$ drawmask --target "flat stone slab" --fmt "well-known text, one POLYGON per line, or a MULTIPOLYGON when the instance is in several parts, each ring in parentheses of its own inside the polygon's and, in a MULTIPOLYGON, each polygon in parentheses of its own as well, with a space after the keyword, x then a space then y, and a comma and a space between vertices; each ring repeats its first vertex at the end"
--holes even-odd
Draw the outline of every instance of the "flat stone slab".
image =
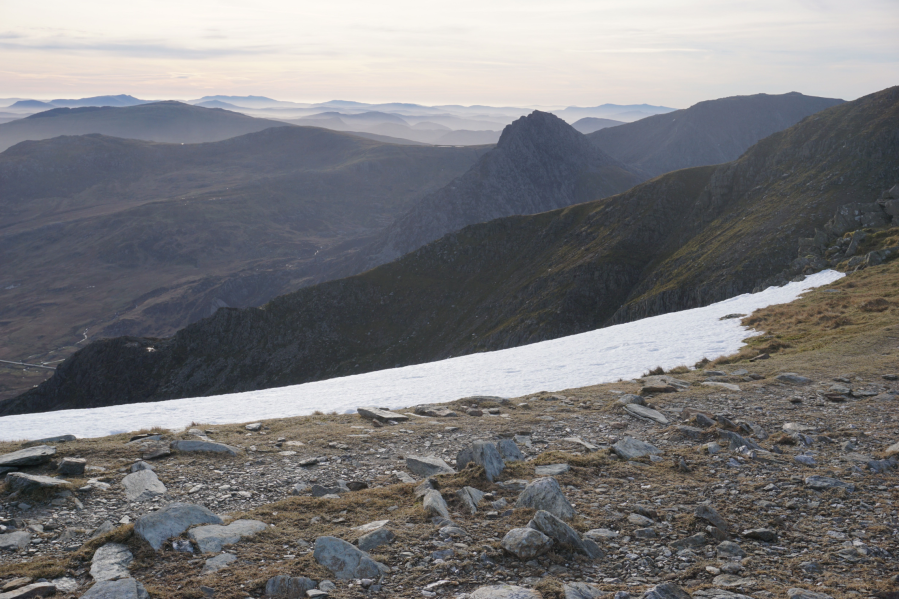
POLYGON ((360 532, 358 533, 366 534, 382 528, 388 524, 389 524, 390 520, 378 520, 380 521, 375 521, 362 525, 353 528, 351 529, 360 532))
POLYGON ((409 417, 405 415, 373 407, 358 407, 357 411, 360 417, 371 420, 376 420, 384 422, 391 420, 397 422, 409 421, 409 417))
POLYGON ((469 595, 469 599, 542 599, 542 595, 539 593, 530 589, 513 585, 496 585, 481 587, 477 589, 469 595))
POLYGON ((823 490, 839 488, 845 488, 851 492, 855 490, 855 485, 851 483, 847 483, 834 478, 815 475, 805 478, 804 483, 810 488, 817 490, 823 490))
POLYGON ((57 586, 49 582, 38 582, 17 588, 8 592, 0 593, 0 599, 29 599, 39 597, 43 597, 55 595, 57 591, 57 586))
POLYGON ((540 477, 561 475, 566 472, 570 471, 570 465, 566 463, 554 464, 538 466, 535 469, 535 474, 540 477))
POLYGON ((160 550, 167 539, 181 534, 191 526, 203 524, 223 524, 222 519, 203 506, 185 503, 172 503, 155 512, 139 517, 135 523, 134 529, 136 534, 145 540, 156 550, 160 550))
POLYGON ((190 530, 189 537, 196 542, 201 552, 210 553, 221 551, 224 546, 239 542, 243 538, 258 533, 267 528, 266 524, 257 520, 237 520, 225 526, 217 525, 200 526, 190 530))
POLYGON ((25 491, 33 489, 44 488, 71 487, 71 482, 61 479, 38 475, 32 475, 19 472, 11 472, 6 475, 6 480, 12 489, 25 491))
POLYGON ((76 439, 75 435, 68 434, 62 435, 29 441, 21 445, 23 448, 34 447, 34 446, 68 442, 77 440, 76 439))
POLYGON ((126 498, 132 502, 137 502, 146 501, 158 496, 165 494, 167 490, 166 486, 160 481, 154 471, 148 469, 134 472, 124 477, 122 483, 124 487, 126 498))
POLYGON ((651 444, 629 437, 625 437, 614 444, 610 450, 623 459, 631 460, 651 455, 658 455, 663 452, 651 444))
POLYGON ((396 539, 395 534, 390 530, 386 528, 380 528, 376 530, 368 533, 358 539, 357 544, 360 550, 368 552, 380 546, 391 543, 396 539))
POLYGON ((141 583, 132 578, 126 578, 113 581, 104 581, 94 584, 80 599, 150 599, 149 595, 141 583))
POLYGON ((51 446, 41 445, 16 451, 8 454, 0 455, 0 467, 16 467, 37 466, 48 462, 56 453, 56 448, 51 446))
POLYGON ((313 556, 317 563, 331 571, 337 579, 343 580, 367 578, 378 579, 384 574, 390 572, 390 568, 383 564, 375 561, 366 553, 347 542, 335 537, 325 536, 316 539, 313 556))
POLYGON ((412 473, 423 477, 427 477, 442 474, 453 474, 457 472, 441 459, 433 455, 429 456, 406 456, 406 466, 412 473))
POLYGON ((133 560, 133 556, 129 549, 124 545, 116 543, 107 543, 96 550, 92 559, 90 573, 94 580, 98 582, 108 580, 116 580, 130 577, 130 573, 128 567, 133 560))
POLYGON ((813 383, 812 379, 805 377, 799 375, 795 373, 784 373, 775 377, 778 381, 790 384, 797 385, 807 385, 813 383))
POLYGON ((731 391, 741 391, 740 385, 730 383, 714 381, 708 381, 700 383, 702 386, 706 386, 717 387, 725 389, 731 391))
POLYGON ((224 453, 235 456, 239 454, 239 449, 223 444, 214 442, 194 440, 178 440, 171 443, 171 449, 183 452, 201 452, 224 453))
POLYGON ((662 425, 668 425, 669 421, 663 414, 651 408, 635 403, 623 404, 624 410, 628 413, 639 418, 652 421, 662 425))

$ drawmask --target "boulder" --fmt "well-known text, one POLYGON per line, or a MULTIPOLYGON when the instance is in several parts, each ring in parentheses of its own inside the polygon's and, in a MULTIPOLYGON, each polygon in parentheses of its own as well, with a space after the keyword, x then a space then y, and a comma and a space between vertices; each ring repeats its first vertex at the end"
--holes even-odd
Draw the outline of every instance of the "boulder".
POLYGON ((806 589, 794 588, 790 588, 787 592, 789 599, 834 599, 832 595, 811 591, 806 589))
POLYGON ((331 571, 335 577, 341 580, 369 578, 379 579, 383 574, 390 572, 390 568, 385 565, 375 561, 366 553, 360 550, 349 543, 335 537, 325 536, 316 539, 313 556, 317 563, 331 571))
POLYGON ((61 475, 69 475, 80 476, 84 474, 86 466, 86 460, 82 458, 77 458, 65 457, 60 462, 57 469, 61 475))
POLYGON ((726 559, 738 558, 742 558, 746 556, 745 552, 737 543, 730 541, 723 541, 717 546, 716 551, 718 557, 726 559))
POLYGON ((525 561, 532 559, 545 553, 553 546, 553 540, 549 537, 536 529, 527 527, 529 528, 516 528, 509 531, 502 540, 501 545, 508 552, 525 561))
POLYGON ((129 549, 124 545, 117 543, 107 543, 96 550, 91 562, 90 575, 98 582, 108 580, 116 580, 130 577, 130 573, 128 567, 133 560, 133 556, 129 549))
POLYGON ((130 472, 136 472, 142 470, 155 470, 155 467, 145 461, 139 460, 133 464, 130 468, 130 472))
POLYGON ((796 385, 807 385, 812 383, 813 381, 806 377, 801 376, 795 373, 784 373, 777 376, 776 380, 786 383, 796 385))
POLYGON ((776 531, 772 529, 760 528, 744 530, 742 534, 744 537, 765 542, 776 542, 778 536, 776 531))
POLYGON ((544 477, 536 480, 528 484, 518 497, 515 506, 519 508, 532 508, 536 510, 544 510, 564 520, 570 520, 575 514, 575 510, 564 495, 557 481, 550 477, 544 477))
POLYGON ((124 477, 122 481, 125 491, 126 498, 132 502, 137 502, 146 501, 158 496, 163 495, 167 492, 167 488, 158 478, 156 474, 153 470, 140 470, 124 477))
POLYGON ((669 544, 671 548, 677 551, 684 549, 701 547, 707 544, 708 538, 706 534, 701 532, 691 536, 677 540, 669 544))
POLYGON ((279 575, 271 578, 267 581, 265 588, 265 595, 277 599, 305 599, 308 591, 316 588, 316 583, 311 579, 304 577, 293 577, 285 575, 279 575))
POLYGON ((29 599, 39 597, 43 597, 55 595, 58 589, 56 585, 50 582, 40 582, 36 583, 30 584, 9 591, 0 593, 0 599, 29 599))
POLYGON ((238 455, 239 451, 238 449, 224 444, 207 441, 189 440, 178 440, 172 442, 170 446, 172 450, 183 452, 200 452, 223 453, 234 456, 238 455))
POLYGON ((134 530, 137 535, 149 543, 156 551, 160 550, 167 539, 181 534, 191 526, 203 524, 223 524, 222 519, 203 506, 184 503, 172 503, 157 511, 147 514, 138 518, 135 523, 134 530))
POLYGON ((379 528, 360 537, 357 542, 359 549, 363 551, 369 552, 380 546, 392 543, 396 537, 392 531, 386 528, 379 528))
POLYGON ((414 409, 414 413, 421 416, 437 418, 458 417, 457 413, 446 408, 431 406, 420 406, 414 409))
POLYGON ((636 404, 644 406, 646 405, 646 400, 642 396, 634 394, 624 394, 619 397, 618 403, 625 405, 632 404, 636 404))
POLYGON ((267 525, 259 520, 245 520, 241 519, 224 526, 215 524, 211 525, 199 526, 190 530, 188 536, 195 542, 202 553, 211 553, 221 551, 223 547, 239 542, 242 538, 253 535, 266 529, 267 525))
POLYGON ((125 578, 123 579, 102 581, 94 584, 80 599, 149 599, 149 595, 141 583, 132 578, 125 578))
POLYGON ((517 445, 512 439, 501 439, 496 445, 498 452, 505 463, 520 461, 524 459, 524 457, 517 445))
POLYGON ((727 523, 718 513, 715 509, 709 506, 700 504, 696 508, 694 514, 696 517, 706 521, 723 531, 727 531, 729 527, 727 523))
POLYGON ((582 582, 571 582, 563 585, 563 593, 564 599, 599 599, 607 596, 607 593, 599 589, 594 585, 582 582))
POLYGON ((664 415, 657 411, 643 405, 636 403, 630 403, 623 406, 626 412, 638 418, 655 422, 661 425, 667 426, 669 424, 669 420, 664 415))
POLYGON ((656 455, 661 454, 661 450, 650 444, 630 437, 626 437, 618 441, 611 447, 611 451, 623 459, 631 460, 650 455, 656 455))
POLYGON ((406 456, 406 467, 414 474, 424 477, 428 477, 443 474, 454 474, 456 471, 438 457, 432 455, 423 457, 413 456, 406 456))
POLYGON ((483 499, 485 494, 479 490, 469 486, 466 486, 455 493, 469 513, 474 514, 478 512, 477 508, 483 499))
POLYGON ((31 540, 31 534, 24 531, 15 531, 15 532, 0 534, 0 551, 5 550, 13 550, 13 551, 26 549, 29 545, 31 540))
POLYGON ((539 531, 552 539, 562 546, 595 559, 602 558, 604 554, 593 541, 584 541, 576 531, 552 514, 543 510, 538 510, 527 526, 539 531))
POLYGON ((51 446, 42 445, 31 447, 7 454, 0 455, 0 467, 20 467, 37 466, 49 462, 52 457, 56 452, 56 448, 51 446))
POLYGON ((388 410, 384 410, 373 407, 361 407, 356 409, 360 417, 371 420, 377 420, 381 422, 385 422, 389 420, 396 422, 402 422, 406 421, 410 418, 404 415, 392 412, 388 410))
POLYGON ((423 497, 423 509, 430 515, 443 518, 447 520, 451 519, 446 502, 443 498, 439 491, 433 489, 426 491, 423 497))
POLYGON ((251 423, 246 425, 245 428, 247 431, 256 432, 260 431, 262 428, 262 423, 258 422, 256 423, 251 423))
POLYGON ((458 470, 462 470, 470 463, 474 463, 473 456, 473 452, 471 446, 466 446, 457 453, 455 461, 456 467, 458 470))
POLYGON ((11 472, 6 475, 6 481, 10 486, 14 490, 28 491, 41 488, 71 487, 71 482, 61 479, 38 475, 32 475, 19 472, 11 472))
POLYGON ((472 445, 472 459, 475 463, 484 468, 486 477, 488 481, 492 482, 500 475, 504 468, 505 464, 499 452, 494 444, 483 440, 477 440, 472 445))
POLYGON ((536 591, 513 585, 502 584, 482 587, 477 589, 469 595, 469 599, 542 599, 542 595, 536 591))

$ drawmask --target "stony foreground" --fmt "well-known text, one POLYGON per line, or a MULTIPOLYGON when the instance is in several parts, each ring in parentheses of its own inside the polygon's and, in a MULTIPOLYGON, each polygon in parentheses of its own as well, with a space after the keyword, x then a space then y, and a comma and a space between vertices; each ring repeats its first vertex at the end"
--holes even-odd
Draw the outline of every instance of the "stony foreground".
POLYGON ((782 373, 773 360, 735 366, 512 399, 465 398, 444 406, 423 406, 396 414, 369 408, 356 415, 321 415, 250 424, 195 428, 176 435, 163 430, 91 440, 56 439, 29 446, 3 444, 0 465, 8 472, 0 510, 0 597, 62 596, 67 597, 353 597, 588 598, 837 597, 896 597, 899 556, 898 384, 893 373, 782 373))

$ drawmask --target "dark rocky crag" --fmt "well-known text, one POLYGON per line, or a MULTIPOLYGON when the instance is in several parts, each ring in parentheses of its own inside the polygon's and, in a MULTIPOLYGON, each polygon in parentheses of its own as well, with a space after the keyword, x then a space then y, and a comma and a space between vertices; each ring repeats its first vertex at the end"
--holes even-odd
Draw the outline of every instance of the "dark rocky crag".
POLYGON ((635 122, 601 129, 587 136, 595 145, 617 159, 635 168, 641 169, 654 176, 682 168, 724 163, 737 159, 751 146, 765 137, 794 125, 804 118, 827 108, 840 104, 843 100, 808 96, 794 92, 780 95, 759 94, 748 96, 737 96, 701 102, 687 109, 651 116, 635 122))
POLYGON ((839 231, 825 227, 843 205, 872 201, 899 181, 899 88, 892 88, 825 111, 757 144, 735 163, 676 171, 613 197, 540 214, 499 219, 456 232, 401 259, 358 276, 314 286, 274 300, 260 309, 224 309, 164 340, 121 338, 92 343, 62 364, 53 377, 38 388, 2 405, 0 413, 7 414, 205 395, 278 386, 531 343, 669 311, 703 305, 749 291, 788 268, 819 230, 824 248, 839 231))

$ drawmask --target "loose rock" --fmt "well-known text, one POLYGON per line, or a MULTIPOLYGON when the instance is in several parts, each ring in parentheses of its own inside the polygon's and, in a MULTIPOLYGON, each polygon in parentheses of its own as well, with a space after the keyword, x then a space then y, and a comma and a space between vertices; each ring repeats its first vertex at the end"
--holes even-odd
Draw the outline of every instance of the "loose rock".
POLYGON ((150 470, 140 470, 126 476, 122 481, 125 491, 126 498, 130 501, 135 502, 146 501, 166 493, 168 489, 158 478, 154 471, 150 470))
POLYGON ((222 524, 223 522, 221 518, 202 506, 184 503, 173 503, 155 512, 139 517, 135 523, 134 531, 139 537, 145 539, 156 551, 160 550, 167 539, 181 534, 191 526, 202 524, 222 524))
POLYGON ((52 457, 56 452, 56 448, 51 446, 42 445, 31 447, 7 454, 0 455, 0 467, 20 467, 37 466, 49 462, 52 457))
POLYGON ((343 540, 327 536, 316 539, 313 556, 318 563, 332 572, 337 578, 342 580, 364 578, 379 578, 385 573, 390 573, 390 568, 385 565, 375 561, 366 553, 343 540))
POLYGON ((453 474, 457 472, 441 459, 433 455, 424 457, 406 456, 406 466, 412 473, 423 477, 427 477, 442 474, 453 474))
POLYGON ((92 559, 90 573, 95 581, 116 580, 130 577, 130 573, 128 567, 133 560, 133 556, 128 548, 124 545, 116 543, 107 543, 96 550, 92 559))
POLYGON ((569 520, 576 514, 574 509, 562 492, 557 481, 550 477, 544 477, 536 480, 528 484, 518 497, 515 506, 519 508, 523 507, 538 510, 544 510, 563 520, 569 520))
POLYGON ((553 544, 553 540, 549 537, 541 532, 533 528, 516 528, 509 531, 502 540, 501 544, 504 549, 510 553, 523 560, 530 560, 549 551, 553 544))
POLYGON ((80 599, 149 599, 149 595, 141 583, 132 578, 123 578, 125 579, 103 581, 95 583, 80 599))
POLYGON ((225 526, 215 525, 200 526, 190 530, 188 534, 191 539, 195 541, 201 552, 208 553, 221 551, 223 547, 239 542, 242 538, 253 535, 267 528, 266 524, 257 520, 237 520, 225 526))

